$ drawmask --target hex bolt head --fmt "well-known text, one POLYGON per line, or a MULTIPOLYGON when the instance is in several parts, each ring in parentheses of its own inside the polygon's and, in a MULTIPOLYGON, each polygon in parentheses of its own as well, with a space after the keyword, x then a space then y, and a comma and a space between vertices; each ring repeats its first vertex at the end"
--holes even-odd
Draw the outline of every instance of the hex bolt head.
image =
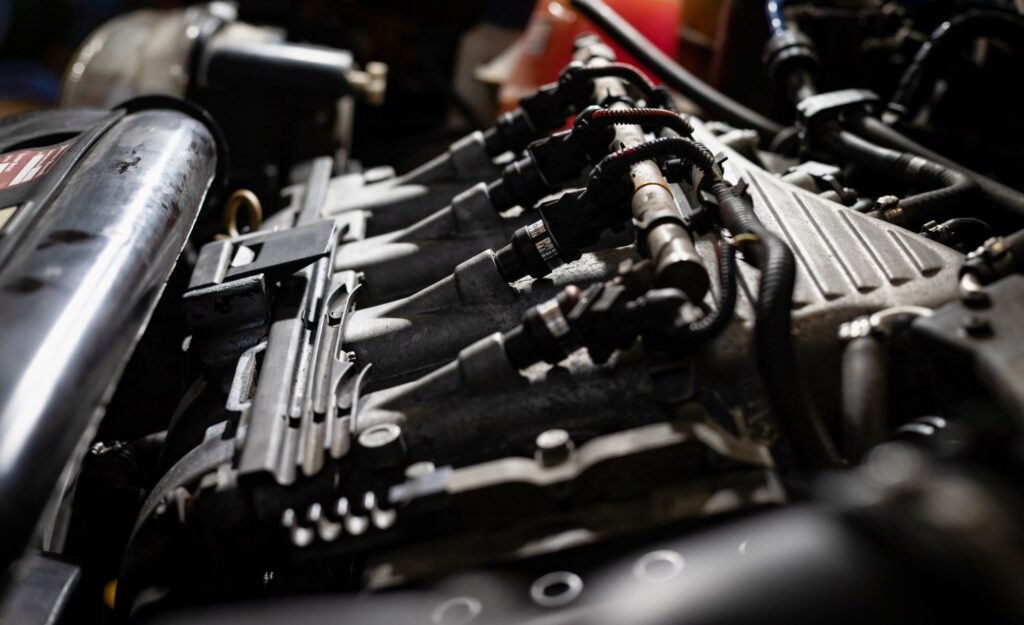
POLYGON ((558 465, 568 460, 574 449, 574 445, 567 431, 560 429, 553 429, 542 432, 536 439, 535 459, 543 465, 549 467, 558 465))
POLYGON ((376 468, 384 468, 396 465, 403 459, 406 450, 401 428, 397 425, 392 423, 384 423, 369 427, 361 432, 358 437, 358 441, 365 463, 369 466, 376 468))

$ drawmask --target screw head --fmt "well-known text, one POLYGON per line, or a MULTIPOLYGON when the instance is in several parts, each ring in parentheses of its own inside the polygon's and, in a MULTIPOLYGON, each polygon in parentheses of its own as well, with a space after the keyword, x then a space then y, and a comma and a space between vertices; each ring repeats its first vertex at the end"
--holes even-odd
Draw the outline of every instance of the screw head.
POLYGON ((385 467, 392 466, 401 461, 405 453, 405 446, 401 429, 397 424, 389 423, 383 423, 368 427, 359 434, 358 441, 368 465, 374 467, 385 467))
POLYGON ((568 432, 562 429, 551 429, 543 432, 535 438, 536 452, 535 457, 545 466, 554 466, 567 460, 570 456, 574 447, 568 432))

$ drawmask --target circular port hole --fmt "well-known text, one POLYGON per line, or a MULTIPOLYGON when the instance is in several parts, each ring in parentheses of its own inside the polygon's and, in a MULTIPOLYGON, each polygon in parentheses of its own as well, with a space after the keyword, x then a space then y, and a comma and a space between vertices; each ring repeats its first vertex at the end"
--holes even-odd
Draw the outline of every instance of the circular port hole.
POLYGON ((634 568, 634 575, 638 580, 646 582, 665 582, 674 578, 685 568, 685 562, 681 555, 671 550, 658 550, 646 554, 636 561, 634 568))
POLYGON ((466 625, 472 622, 482 611, 482 603, 474 597, 456 597, 439 604, 432 613, 432 624, 437 625, 466 625))
POLYGON ((531 588, 531 597, 535 603, 543 607, 558 607, 566 605, 575 600, 582 593, 583 583, 580 577, 573 573, 565 571, 558 571, 550 573, 539 578, 534 582, 531 588))

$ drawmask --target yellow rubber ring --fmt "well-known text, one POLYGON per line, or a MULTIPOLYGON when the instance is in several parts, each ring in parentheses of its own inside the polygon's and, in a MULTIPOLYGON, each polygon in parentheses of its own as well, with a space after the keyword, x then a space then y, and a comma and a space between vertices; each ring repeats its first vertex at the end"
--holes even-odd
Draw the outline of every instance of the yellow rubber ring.
POLYGON ((103 601, 107 608, 114 611, 115 605, 117 584, 117 580, 115 579, 107 582, 103 588, 103 601))
POLYGON ((663 183, 655 181, 648 181, 643 183, 636 187, 635 186, 634 195, 647 186, 655 185, 660 187, 667 191, 670 195, 674 197, 674 195, 670 187, 663 183))
POLYGON ((738 247, 746 243, 756 243, 760 241, 759 237, 752 233, 743 233, 738 235, 737 235, 732 238, 732 243, 734 247, 738 247))

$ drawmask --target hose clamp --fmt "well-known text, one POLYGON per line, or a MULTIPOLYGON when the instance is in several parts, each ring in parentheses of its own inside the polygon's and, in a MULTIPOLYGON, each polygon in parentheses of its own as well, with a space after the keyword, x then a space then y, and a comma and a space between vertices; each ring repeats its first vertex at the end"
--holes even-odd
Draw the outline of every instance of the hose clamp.
POLYGON ((922 317, 927 318, 933 314, 933 310, 925 307, 908 305, 892 307, 869 315, 860 317, 844 323, 839 327, 839 340, 846 341, 873 336, 882 338, 888 337, 897 326, 905 324, 922 317))
POLYGON ((908 160, 905 167, 906 172, 912 179, 916 179, 920 174, 922 170, 929 162, 925 159, 916 155, 912 155, 908 160))

